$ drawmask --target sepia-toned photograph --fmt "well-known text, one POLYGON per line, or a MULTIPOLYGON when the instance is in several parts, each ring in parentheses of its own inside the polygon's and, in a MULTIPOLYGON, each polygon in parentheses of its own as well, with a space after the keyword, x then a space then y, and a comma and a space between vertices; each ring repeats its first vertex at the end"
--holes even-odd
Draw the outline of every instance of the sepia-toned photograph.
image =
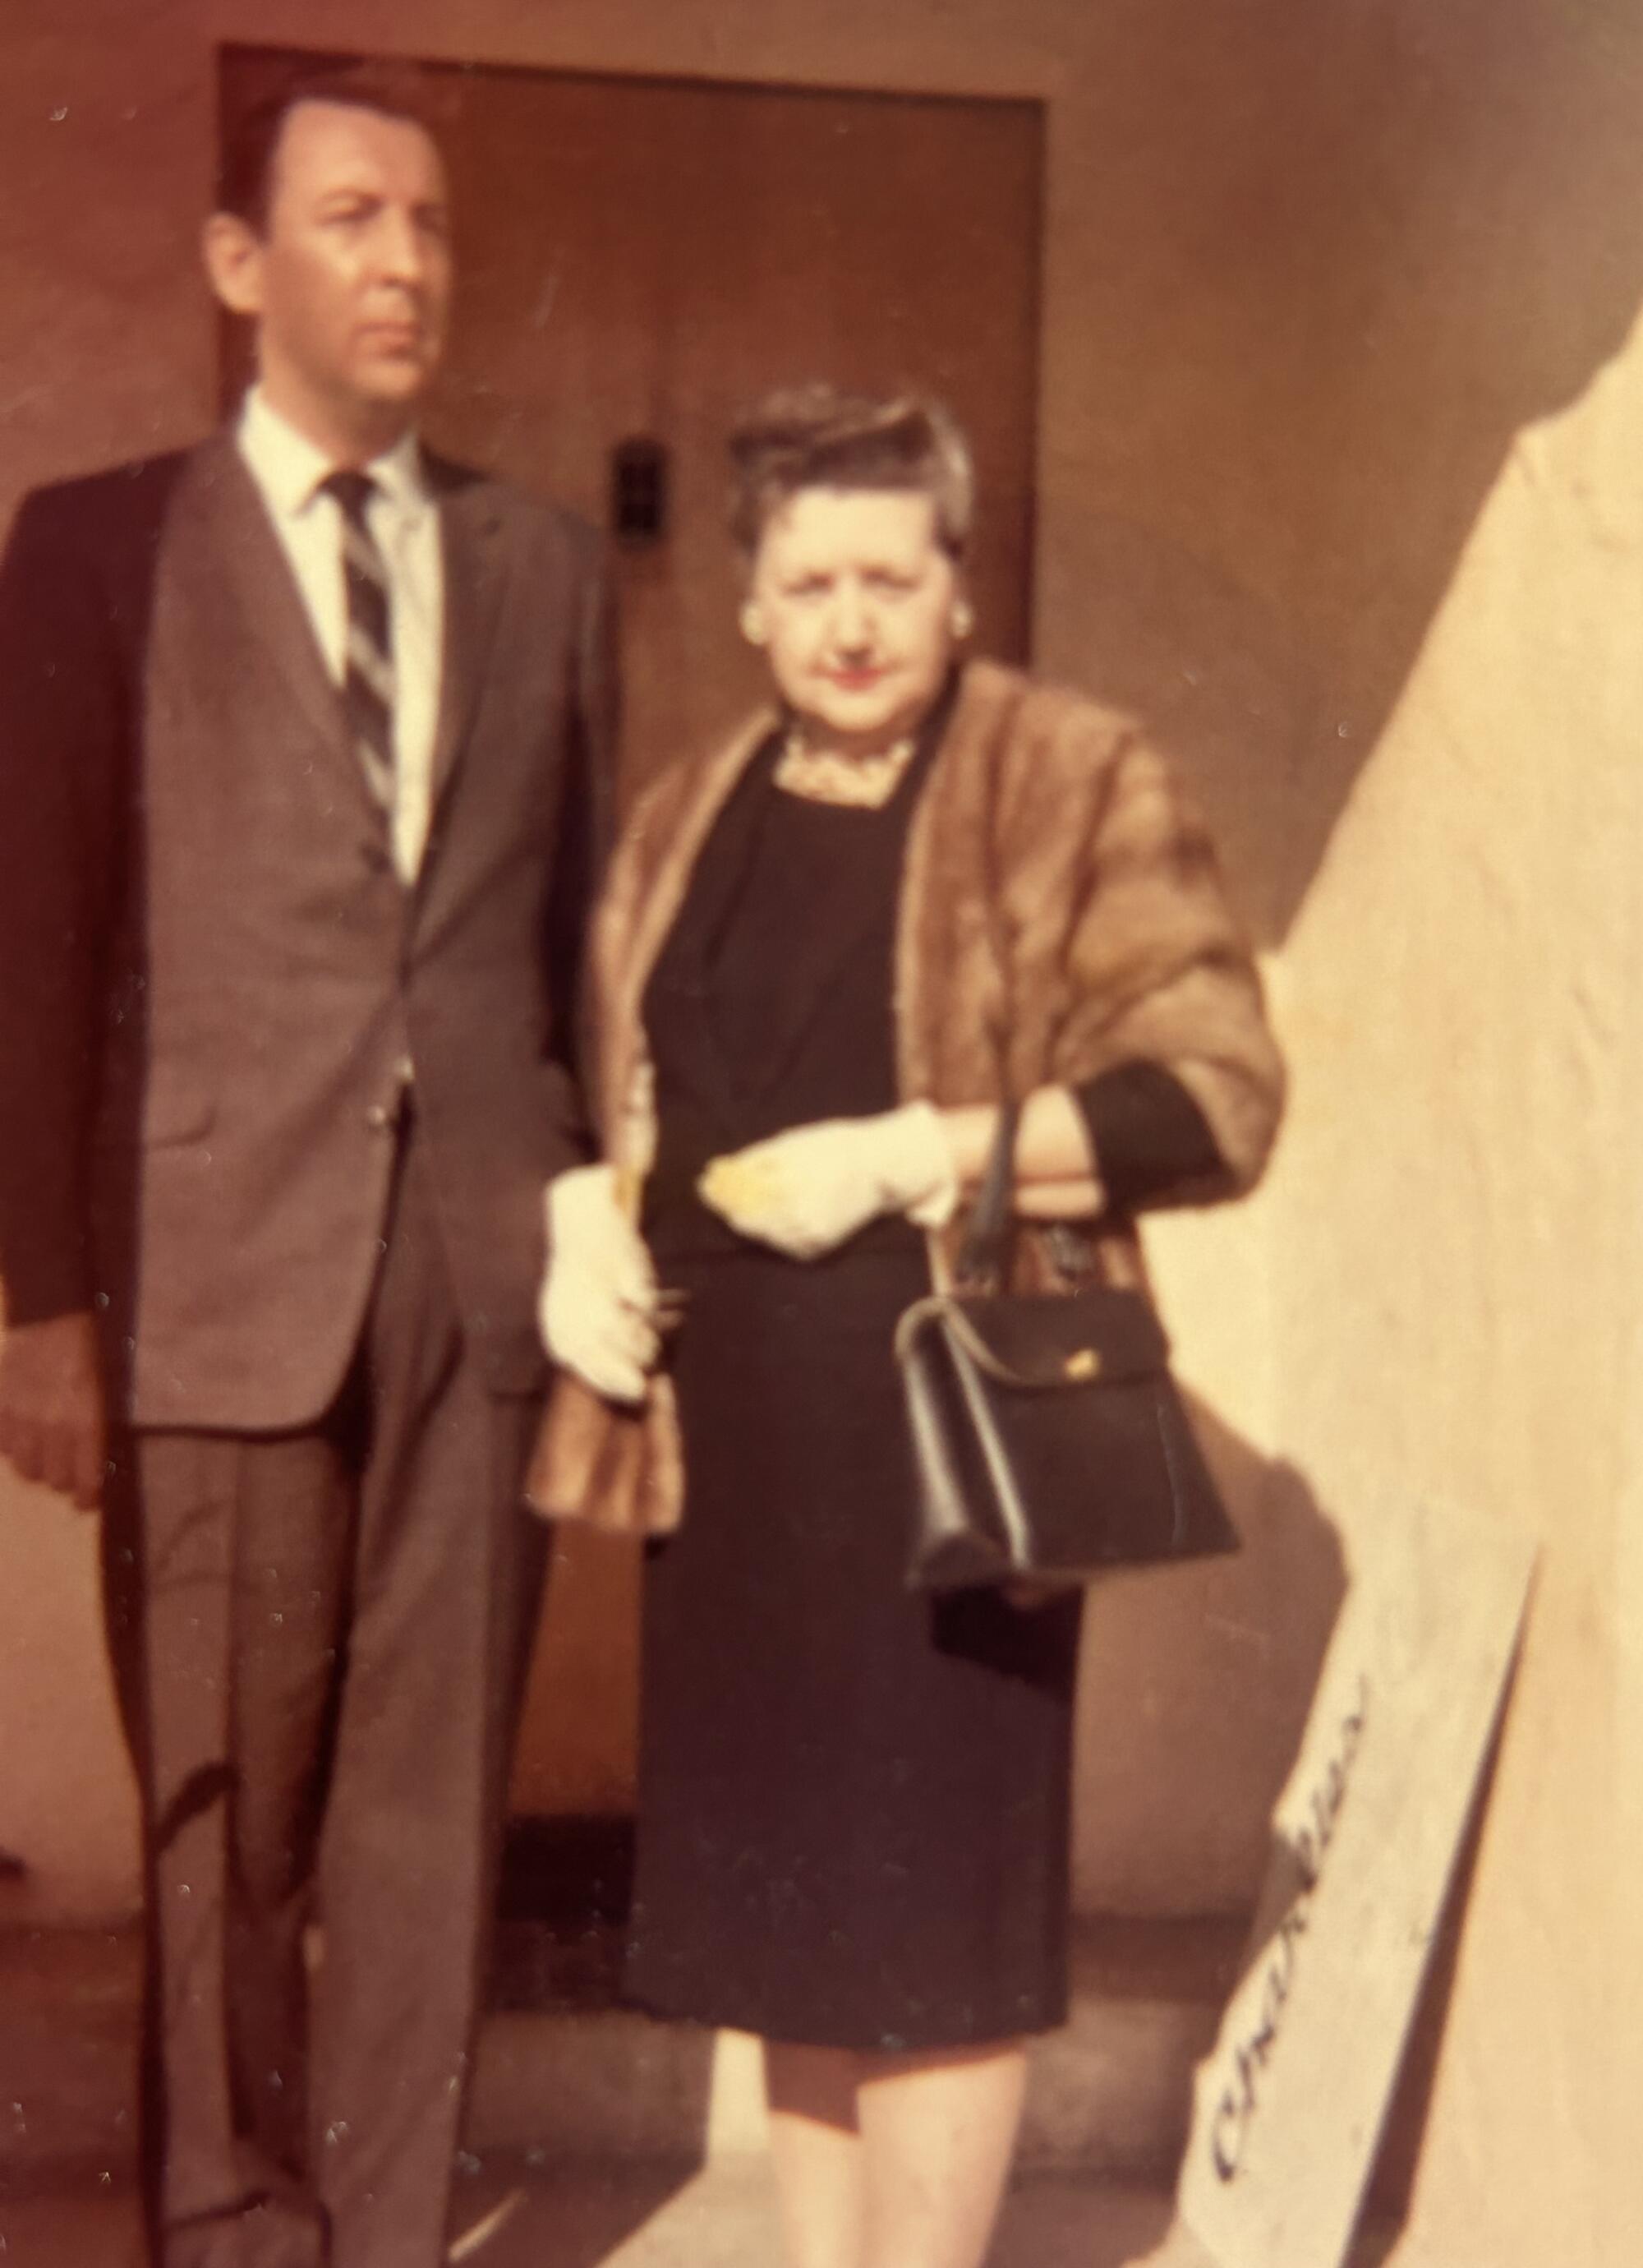
POLYGON ((1625 2268, 1642 2257, 1643 1734, 1643 11, 1620 0, 9 0, 0 51, 0 2268, 1625 2268))

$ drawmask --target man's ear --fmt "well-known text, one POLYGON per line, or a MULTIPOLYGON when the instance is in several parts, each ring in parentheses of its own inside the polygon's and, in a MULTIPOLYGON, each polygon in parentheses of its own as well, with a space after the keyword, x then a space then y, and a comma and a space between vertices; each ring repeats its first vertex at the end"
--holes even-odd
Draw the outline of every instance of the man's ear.
POLYGON ((261 313, 262 239, 248 222, 235 214, 216 212, 205 222, 202 239, 202 256, 209 278, 218 299, 233 313, 253 319, 261 313))

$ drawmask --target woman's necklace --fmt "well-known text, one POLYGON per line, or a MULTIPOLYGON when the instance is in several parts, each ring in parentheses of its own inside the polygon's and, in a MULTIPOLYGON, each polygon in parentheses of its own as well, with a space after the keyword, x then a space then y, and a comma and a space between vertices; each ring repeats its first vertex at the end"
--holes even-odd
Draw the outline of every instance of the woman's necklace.
POLYGON ((858 808, 881 808, 891 799, 918 746, 916 734, 906 735, 884 751, 860 756, 847 756, 834 750, 811 748, 798 725, 788 727, 774 775, 775 784, 788 792, 817 802, 858 808))

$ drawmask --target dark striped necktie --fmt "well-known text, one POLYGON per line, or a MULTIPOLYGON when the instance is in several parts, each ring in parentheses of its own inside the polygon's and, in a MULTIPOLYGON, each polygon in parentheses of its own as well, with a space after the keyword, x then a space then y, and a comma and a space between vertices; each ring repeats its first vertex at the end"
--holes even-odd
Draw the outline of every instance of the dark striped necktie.
POLYGON ((345 469, 333 472, 320 485, 339 504, 342 519, 342 554, 347 603, 347 631, 343 686, 344 709, 354 743, 374 799, 390 815, 394 806, 393 713, 395 689, 389 590, 385 562, 367 520, 367 507, 378 484, 363 472, 345 469))

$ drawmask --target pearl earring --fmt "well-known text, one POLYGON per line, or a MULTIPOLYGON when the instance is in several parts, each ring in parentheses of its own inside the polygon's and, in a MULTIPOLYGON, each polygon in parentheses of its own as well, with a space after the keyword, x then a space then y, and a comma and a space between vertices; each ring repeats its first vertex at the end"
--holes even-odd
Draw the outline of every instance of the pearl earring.
POLYGON ((767 629, 762 610, 757 603, 750 600, 743 604, 738 613, 738 622, 742 635, 750 644, 759 648, 766 643, 767 629))
POLYGON ((968 637, 974 627, 975 616, 973 607, 967 599, 960 598, 954 600, 950 617, 951 633, 957 638, 961 640, 968 637))

